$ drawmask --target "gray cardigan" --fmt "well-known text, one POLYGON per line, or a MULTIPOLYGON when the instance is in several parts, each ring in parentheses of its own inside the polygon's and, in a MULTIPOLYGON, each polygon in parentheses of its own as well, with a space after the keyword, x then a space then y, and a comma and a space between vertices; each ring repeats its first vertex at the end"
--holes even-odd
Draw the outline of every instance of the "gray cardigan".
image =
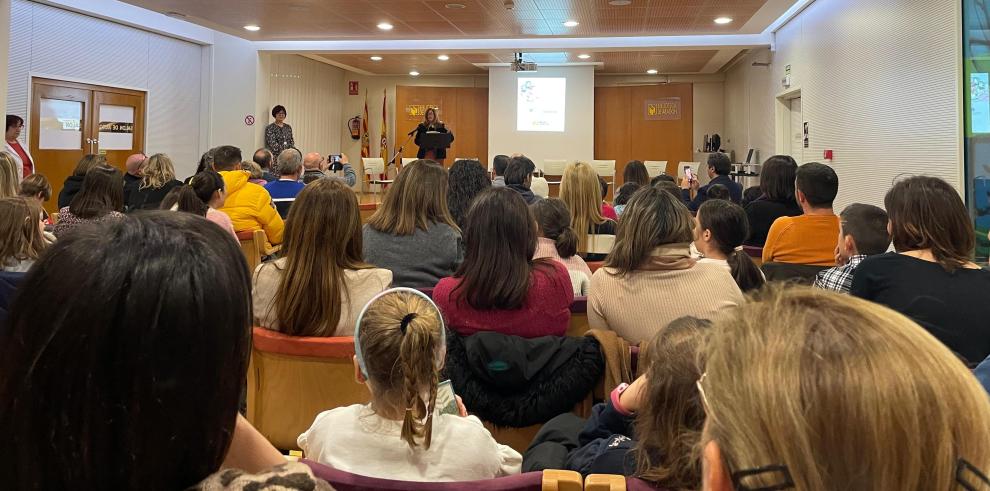
POLYGON ((460 233, 446 224, 434 223, 425 231, 418 229, 411 235, 402 236, 384 233, 373 229, 365 224, 363 228, 363 252, 365 261, 378 267, 390 270, 393 274, 392 287, 433 288, 439 280, 452 275, 463 259, 460 233))

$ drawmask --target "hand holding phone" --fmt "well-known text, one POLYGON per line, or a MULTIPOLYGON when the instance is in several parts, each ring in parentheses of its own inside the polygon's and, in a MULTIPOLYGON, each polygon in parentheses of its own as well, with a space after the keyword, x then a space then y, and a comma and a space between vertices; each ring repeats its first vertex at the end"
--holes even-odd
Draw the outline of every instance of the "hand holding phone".
POLYGON ((684 167, 684 174, 688 181, 696 181, 693 170, 691 167, 684 167))

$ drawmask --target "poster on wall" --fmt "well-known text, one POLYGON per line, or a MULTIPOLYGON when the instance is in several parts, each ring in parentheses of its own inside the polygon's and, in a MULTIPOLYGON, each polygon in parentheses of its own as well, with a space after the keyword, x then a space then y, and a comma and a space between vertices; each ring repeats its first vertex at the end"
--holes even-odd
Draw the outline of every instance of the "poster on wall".
POLYGON ((650 99, 644 100, 644 120, 681 120, 681 99, 678 97, 670 97, 672 98, 650 99))
POLYGON ((39 138, 39 149, 46 150, 79 150, 82 146, 82 121, 83 103, 75 101, 41 98, 40 103, 39 138))
POLYGON ((100 106, 99 115, 99 145, 101 151, 122 150, 132 150, 134 142, 134 108, 130 106, 120 106, 104 104, 100 106))
POLYGON ((986 73, 970 73, 970 105, 971 133, 990 133, 990 74, 986 73))

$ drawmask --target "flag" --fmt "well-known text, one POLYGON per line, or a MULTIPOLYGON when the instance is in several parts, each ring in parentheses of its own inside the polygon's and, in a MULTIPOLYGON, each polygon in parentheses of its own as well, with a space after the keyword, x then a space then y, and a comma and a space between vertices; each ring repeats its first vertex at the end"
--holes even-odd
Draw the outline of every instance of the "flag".
POLYGON ((362 120, 362 136, 361 157, 370 157, 370 138, 368 132, 368 121, 369 113, 368 115, 367 92, 366 95, 362 120))
POLYGON ((384 159, 388 157, 387 138, 387 91, 383 89, 383 103, 381 128, 380 147, 380 157, 384 159))

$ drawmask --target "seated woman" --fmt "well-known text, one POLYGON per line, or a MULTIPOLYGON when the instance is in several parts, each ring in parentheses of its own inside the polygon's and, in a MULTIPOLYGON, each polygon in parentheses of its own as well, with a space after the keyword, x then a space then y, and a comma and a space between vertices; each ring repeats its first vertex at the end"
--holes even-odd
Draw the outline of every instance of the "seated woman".
POLYGON ((747 204, 745 208, 751 229, 745 244, 750 246, 761 247, 765 245, 770 228, 776 219, 785 216, 798 216, 803 214, 803 210, 798 204, 795 197, 795 183, 797 168, 797 163, 792 157, 785 155, 770 156, 761 167, 760 176, 760 184, 761 196, 747 204))
POLYGON ((329 490, 327 483, 316 480, 304 464, 290 463, 238 414, 241 389, 247 370, 251 344, 250 279, 240 247, 216 226, 190 214, 153 211, 79 230, 56 243, 35 265, 14 302, 5 331, 0 334, 0 456, 5 489, 219 489, 249 480, 264 481, 281 477, 291 489, 329 490), (243 472, 266 472, 258 476, 243 476, 243 472))
POLYGON ((447 202, 448 174, 444 168, 435 162, 427 160, 417 160, 404 167, 384 195, 382 202, 363 229, 363 254, 366 262, 391 271, 393 275, 393 285, 417 288, 432 287, 442 278, 450 275, 456 270, 462 259, 461 235, 460 230, 449 213, 447 202))
POLYGON ((352 336, 358 313, 370 299, 387 288, 392 280, 392 272, 365 264, 361 256, 362 244, 361 223, 356 195, 343 181, 335 179, 319 179, 308 185, 299 193, 289 213, 281 258, 258 266, 253 279, 254 317, 259 326, 296 336, 352 336))
POLYGON ((73 198, 81 191, 84 179, 88 172, 92 169, 99 166, 108 166, 105 156, 93 154, 87 154, 78 162, 74 169, 72 174, 66 178, 57 199, 57 205, 59 209, 69 206, 73 198))
POLYGON ((530 209, 534 216, 538 227, 538 236, 536 250, 532 259, 550 258, 560 262, 567 268, 575 296, 587 296, 590 282, 591 272, 585 261, 576 254, 577 242, 577 236, 571 228, 569 211, 563 201, 557 198, 547 198, 530 205, 530 209))
POLYGON ((20 197, 0 198, 0 271, 9 272, 26 272, 40 257, 42 253, 48 246, 43 233, 44 225, 41 219, 42 215, 41 207, 32 199, 20 197))
POLYGON ((60 209, 58 221, 52 230, 55 236, 60 238, 70 231, 85 223, 91 223, 118 220, 123 217, 123 181, 121 171, 106 165, 101 165, 91 169, 85 176, 80 192, 73 197, 70 204, 60 209))
POLYGON ((537 227, 530 211, 518 193, 506 188, 494 188, 483 192, 477 197, 468 214, 465 235, 466 254, 463 263, 453 276, 440 280, 432 293, 450 328, 463 335, 489 331, 529 338, 550 335, 564 335, 569 325, 573 292, 566 266, 550 259, 533 259, 537 244, 537 227))
POLYGON ((693 489, 724 491, 744 489, 817 490, 881 490, 988 489, 990 469, 990 400, 975 378, 953 354, 911 320, 887 308, 849 296, 804 287, 777 291, 733 310, 717 321, 704 348, 707 354, 706 373, 696 382, 707 416, 702 438, 702 485, 693 489))
POLYGON ((189 179, 188 183, 172 190, 165 197, 161 203, 161 209, 187 212, 202 216, 215 223, 236 238, 236 234, 230 217, 225 213, 218 210, 223 206, 226 197, 224 180, 220 174, 208 168, 189 179))
POLYGON ((582 162, 577 162, 566 166, 560 187, 560 197, 564 202, 571 214, 571 226, 578 236, 577 250, 585 255, 586 260, 602 260, 606 254, 588 253, 589 242, 588 235, 614 235, 616 231, 616 222, 602 216, 603 190, 598 176, 589 164, 582 162))
POLYGON ((694 244, 703 257, 698 263, 713 263, 728 269, 741 291, 746 292, 762 287, 766 282, 763 274, 747 253, 743 251, 742 245, 749 232, 748 222, 744 209, 728 200, 718 199, 709 199, 700 206, 695 219, 694 244))
POLYGON ((129 187, 125 193, 125 211, 130 212, 141 210, 158 209, 163 199, 172 189, 182 185, 180 181, 176 180, 173 163, 167 155, 160 153, 148 157, 141 169, 143 177, 136 187, 129 187))
POLYGON ((308 458, 344 471, 365 476, 408 481, 458 481, 486 479, 519 473, 522 457, 509 447, 498 444, 477 417, 468 415, 458 396, 455 401, 443 401, 438 408, 438 382, 445 355, 445 329, 442 314, 424 293, 406 288, 386 290, 373 298, 359 315, 355 329, 355 371, 360 382, 367 385, 372 395, 371 404, 342 407, 320 413, 308 430, 299 436, 298 443, 308 458))
POLYGON ((974 227, 965 205, 956 190, 943 180, 932 177, 912 177, 896 183, 886 194, 885 207, 889 217, 889 228, 896 252, 872 256, 860 263, 855 272, 851 289, 853 295, 887 306, 911 318, 974 367, 990 354, 990 273, 972 261, 975 244, 974 227))
POLYGON ((451 216, 460 228, 464 228, 468 211, 475 197, 481 192, 491 186, 491 182, 485 169, 478 160, 457 160, 449 170, 449 187, 447 195, 447 202, 451 216))
POLYGON ((693 239, 694 220, 682 201, 668 192, 651 187, 640 189, 632 198, 624 211, 614 246, 603 267, 593 274, 588 302, 589 326, 594 329, 611 329, 628 342, 635 344, 651 339, 655 333, 675 319, 686 316, 711 319, 723 309, 737 305, 743 301, 742 293, 727 269, 717 264, 699 262, 691 257, 690 244, 693 239))
MULTIPOLYGON (((47 178, 41 174, 31 174, 21 181, 18 195, 27 198, 32 199, 41 207, 46 202, 50 200, 52 195, 52 188, 47 178)), ((52 225, 51 219, 47 211, 42 208, 43 219, 46 225, 52 225)))
POLYGON ((614 209, 617 216, 621 216, 622 212, 634 193, 644 186, 641 185, 635 182, 627 182, 620 187, 614 199, 614 209))

